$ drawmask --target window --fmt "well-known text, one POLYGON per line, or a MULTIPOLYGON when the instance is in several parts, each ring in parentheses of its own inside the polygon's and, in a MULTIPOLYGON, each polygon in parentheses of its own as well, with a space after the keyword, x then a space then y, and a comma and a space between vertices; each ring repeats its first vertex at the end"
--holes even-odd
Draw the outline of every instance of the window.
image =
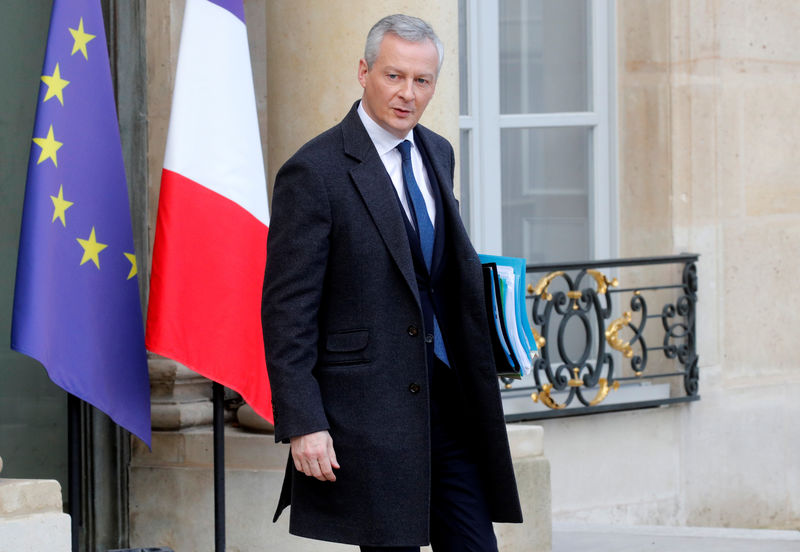
POLYGON ((611 257, 615 255, 616 202, 613 175, 615 165, 612 135, 613 0, 460 0, 460 107, 461 195, 462 215, 479 252, 525 257, 529 264, 611 257))

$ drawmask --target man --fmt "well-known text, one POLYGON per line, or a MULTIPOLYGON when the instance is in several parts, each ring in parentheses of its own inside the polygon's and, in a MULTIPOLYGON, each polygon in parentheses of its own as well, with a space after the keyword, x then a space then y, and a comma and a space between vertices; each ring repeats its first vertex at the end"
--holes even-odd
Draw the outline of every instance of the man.
POLYGON ((434 92, 444 50, 430 26, 417 18, 394 14, 379 21, 370 31, 357 74, 364 94, 341 123, 305 144, 280 170, 275 181, 262 311, 266 355, 273 397, 277 441, 291 441, 291 453, 275 519, 291 503, 290 533, 312 538, 361 545, 362 550, 414 551, 431 542, 435 551, 496 551, 491 521, 521 522, 521 515, 490 344, 480 263, 461 222, 453 192, 454 152, 447 140, 417 124, 434 92))

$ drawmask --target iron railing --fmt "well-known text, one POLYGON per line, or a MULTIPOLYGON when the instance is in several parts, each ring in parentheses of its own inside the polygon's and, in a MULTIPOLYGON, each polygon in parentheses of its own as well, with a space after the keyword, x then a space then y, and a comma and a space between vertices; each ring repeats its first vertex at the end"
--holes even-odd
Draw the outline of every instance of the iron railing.
POLYGON ((696 347, 697 254, 682 254, 672 256, 534 265, 527 266, 528 296, 532 326, 540 351, 531 373, 518 380, 502 378, 502 393, 507 422, 655 407, 698 400, 698 359, 696 347))

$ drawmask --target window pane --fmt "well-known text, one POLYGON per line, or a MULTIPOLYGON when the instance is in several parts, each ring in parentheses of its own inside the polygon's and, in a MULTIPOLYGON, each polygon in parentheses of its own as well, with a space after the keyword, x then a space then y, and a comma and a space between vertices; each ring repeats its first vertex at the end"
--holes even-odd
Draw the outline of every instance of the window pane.
POLYGON ((500 110, 502 114, 526 113, 591 111, 590 69, 591 65, 590 51, 591 33, 588 0, 499 0, 500 72, 500 110))
POLYGON ((506 129, 501 131, 501 154, 503 253, 512 256, 525 257, 529 263, 551 262, 589 259, 590 253, 589 189, 592 176, 591 129, 587 127, 563 127, 557 128, 506 129))
POLYGON ((467 12, 468 8, 466 0, 459 0, 458 12, 459 30, 459 69, 460 115, 469 115, 469 80, 468 63, 469 55, 468 28, 467 24, 469 16, 467 12))
POLYGON ((463 128, 460 132, 460 208, 461 216, 468 234, 470 230, 470 158, 471 153, 470 148, 470 137, 471 131, 463 128))

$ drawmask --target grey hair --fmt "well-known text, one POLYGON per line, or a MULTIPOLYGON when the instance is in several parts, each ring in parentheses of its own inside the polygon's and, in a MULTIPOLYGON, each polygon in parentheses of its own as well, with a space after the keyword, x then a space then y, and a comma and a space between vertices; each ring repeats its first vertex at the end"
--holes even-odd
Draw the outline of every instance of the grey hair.
POLYGON ((430 25, 421 19, 411 16, 400 14, 395 14, 384 17, 373 26, 369 32, 366 41, 364 57, 368 68, 371 69, 378 55, 383 38, 388 33, 394 34, 400 38, 408 41, 418 43, 427 40, 431 40, 437 49, 438 57, 437 75, 442 66, 444 55, 444 46, 430 25))

